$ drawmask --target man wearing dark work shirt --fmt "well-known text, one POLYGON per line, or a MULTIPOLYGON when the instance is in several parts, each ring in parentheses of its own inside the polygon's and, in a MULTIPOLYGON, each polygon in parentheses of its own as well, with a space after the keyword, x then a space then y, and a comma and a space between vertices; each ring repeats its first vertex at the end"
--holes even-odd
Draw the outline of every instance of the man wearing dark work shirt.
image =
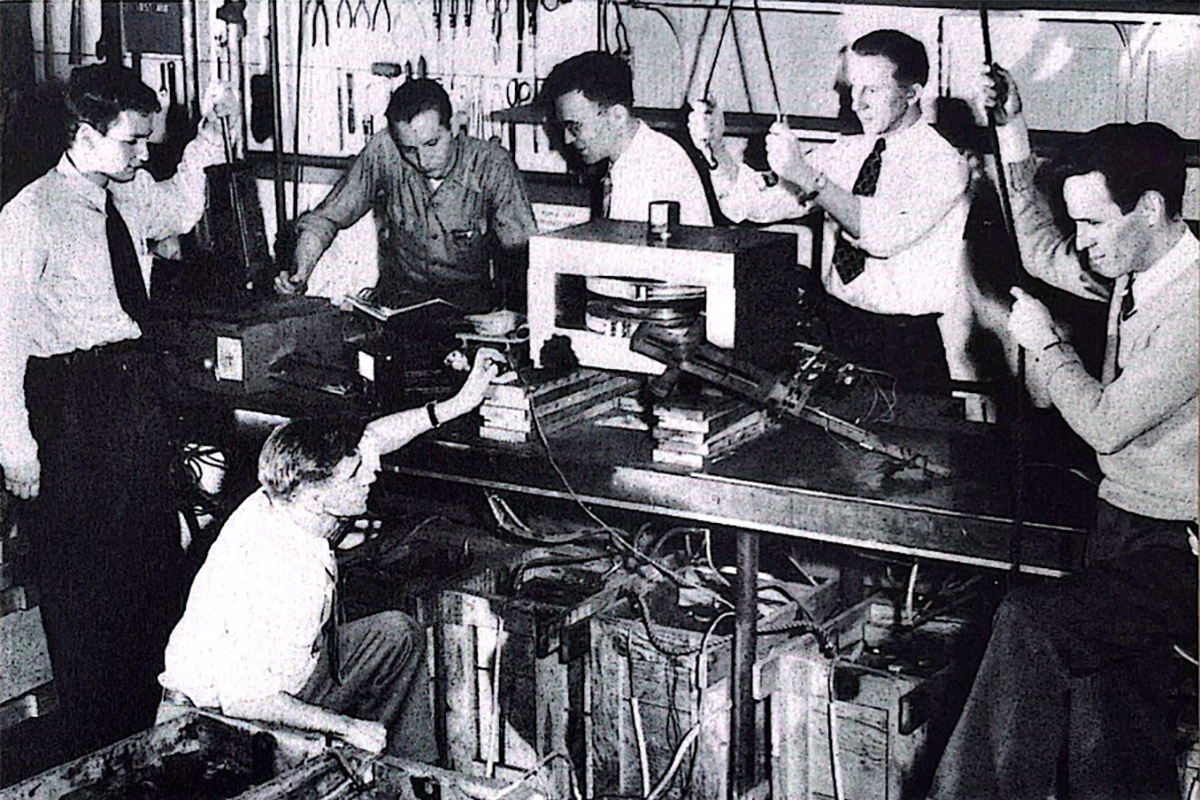
POLYGON ((387 110, 388 130, 373 137, 320 206, 299 218, 293 271, 279 274, 276 289, 285 295, 302 291, 318 261, 340 231, 356 223, 367 211, 374 211, 379 247, 379 276, 373 299, 384 306, 398 306, 407 295, 441 297, 464 311, 486 311, 505 302, 520 304, 524 280, 525 247, 536 226, 523 182, 510 155, 499 145, 452 132, 449 96, 435 80, 408 80, 393 93, 387 110))

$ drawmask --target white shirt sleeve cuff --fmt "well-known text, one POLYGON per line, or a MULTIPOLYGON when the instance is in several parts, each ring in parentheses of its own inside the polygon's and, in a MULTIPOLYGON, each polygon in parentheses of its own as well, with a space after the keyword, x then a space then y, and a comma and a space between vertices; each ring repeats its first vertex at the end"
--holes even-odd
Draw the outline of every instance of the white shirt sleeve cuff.
POLYGON ((1004 162, 1010 164, 1023 162, 1032 156, 1027 125, 1023 115, 1018 115, 1010 120, 1006 125, 998 127, 997 131, 999 143, 1004 162))

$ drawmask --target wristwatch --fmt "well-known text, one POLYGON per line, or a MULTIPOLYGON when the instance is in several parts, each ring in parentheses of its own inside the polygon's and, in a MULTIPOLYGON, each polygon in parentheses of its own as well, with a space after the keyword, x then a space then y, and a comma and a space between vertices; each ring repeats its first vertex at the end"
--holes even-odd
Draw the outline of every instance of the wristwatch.
POLYGON ((801 204, 806 204, 811 202, 816 199, 821 192, 825 189, 828 183, 828 177, 824 172, 820 172, 817 177, 813 189, 800 198, 801 204))

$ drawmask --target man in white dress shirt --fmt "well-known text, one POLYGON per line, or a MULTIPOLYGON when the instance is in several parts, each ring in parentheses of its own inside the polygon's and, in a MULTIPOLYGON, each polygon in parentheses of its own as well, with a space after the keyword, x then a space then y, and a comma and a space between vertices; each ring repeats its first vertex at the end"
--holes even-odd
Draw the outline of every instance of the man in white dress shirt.
POLYGON ((710 151, 717 165, 711 177, 721 211, 733 221, 767 222, 800 217, 815 208, 825 212, 824 243, 820 277, 826 295, 819 305, 836 351, 854 361, 893 373, 905 389, 945 392, 948 380, 973 381, 981 376, 967 348, 974 321, 963 234, 969 210, 967 159, 922 119, 921 99, 930 70, 924 44, 897 30, 876 30, 857 39, 846 52, 845 71, 853 110, 864 132, 842 136, 828 146, 808 152, 783 123, 775 123, 767 140, 768 162, 780 179, 776 185, 728 154, 721 113, 712 105, 698 107, 689 115, 689 129, 697 148, 710 151))
POLYGON ((169 467, 172 455, 158 356, 143 342, 143 326, 152 316, 147 289, 152 264, 146 241, 191 231, 205 210, 205 168, 222 158, 220 117, 236 108, 229 95, 205 94, 212 108, 171 179, 157 183, 144 169, 154 117, 160 110, 156 93, 128 68, 98 65, 74 69, 66 87, 67 146, 56 167, 24 188, 0 212, 0 343, 0 461, 7 490, 30 501, 21 523, 37 574, 42 617, 63 719, 64 756, 75 757, 151 725, 157 700, 155 682, 165 641, 182 608, 183 580, 178 514, 172 500, 169 467))
POLYGON ((424 631, 401 611, 387 611, 339 626, 337 618, 337 566, 332 546, 341 536, 347 519, 364 514, 381 456, 399 449, 413 438, 478 407, 501 359, 495 351, 482 349, 462 389, 451 399, 385 416, 368 424, 298 419, 275 430, 263 446, 257 469, 262 488, 250 496, 228 519, 194 582, 185 611, 166 648, 160 723, 186 708, 206 708, 234 717, 329 734, 369 752, 390 752, 428 760, 434 758, 430 720, 416 701, 422 687, 412 686, 422 661, 424 631))
POLYGON ((630 66, 614 55, 596 51, 577 55, 558 64, 544 82, 538 101, 549 104, 563 130, 564 142, 575 149, 586 164, 591 165, 608 160, 601 215, 616 220, 647 221, 650 201, 677 201, 680 205, 680 222, 685 225, 711 226, 712 218, 703 185, 690 158, 681 146, 669 137, 653 130, 632 113, 634 101, 630 66))

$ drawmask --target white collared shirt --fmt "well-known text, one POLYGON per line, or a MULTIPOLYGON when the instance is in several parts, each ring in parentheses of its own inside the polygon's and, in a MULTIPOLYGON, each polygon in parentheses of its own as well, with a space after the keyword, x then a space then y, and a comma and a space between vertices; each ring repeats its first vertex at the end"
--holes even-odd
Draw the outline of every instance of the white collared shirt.
MULTIPOLYGON (((36 444, 29 430, 24 391, 25 365, 29 356, 46 357, 140 337, 141 329, 122 309, 114 285, 106 231, 106 190, 85 178, 64 155, 53 169, 27 186, 0 210, 0 241, 5 245, 0 267, 0 362, 0 463, 31 458, 36 455, 36 444)), ((148 286, 152 263, 146 242, 187 232, 194 228, 204 211, 206 179, 203 169, 221 159, 220 148, 200 137, 188 145, 174 178, 157 183, 146 170, 138 170, 131 182, 110 184, 114 202, 130 232, 148 286)))
MULTIPOLYGON (((971 380, 977 377, 966 347, 973 321, 971 299, 974 288, 968 272, 964 234, 969 208, 967 159, 928 124, 921 122, 887 135, 875 195, 861 197, 860 237, 847 240, 867 252, 864 272, 846 285, 831 264, 841 226, 827 214, 825 218, 821 271, 822 284, 830 294, 853 306, 873 313, 911 315, 938 314, 947 363, 953 380, 971 380)), ((741 163, 735 181, 722 180, 722 172, 713 172, 714 191, 726 216, 735 221, 771 222, 804 216, 812 207, 799 201, 797 186, 783 182, 767 188, 760 174, 741 163)), ((826 175, 830 183, 851 191, 866 157, 873 150, 878 135, 847 135, 807 154, 811 165, 826 175)))
POLYGON ((293 695, 302 689, 318 662, 323 627, 331 612, 336 575, 336 562, 327 540, 301 528, 261 489, 245 501, 227 521, 192 586, 185 612, 172 634, 165 654, 165 670, 159 678, 161 685, 184 693, 199 706, 223 707, 232 702, 262 699, 283 692, 293 695))
POLYGON ((680 224, 696 226, 712 226, 712 218, 703 185, 690 158, 679 144, 669 137, 652 129, 639 119, 637 131, 623 153, 612 163, 609 173, 612 185, 609 212, 610 219, 647 222, 649 203, 653 201, 676 201, 680 203, 680 224))

